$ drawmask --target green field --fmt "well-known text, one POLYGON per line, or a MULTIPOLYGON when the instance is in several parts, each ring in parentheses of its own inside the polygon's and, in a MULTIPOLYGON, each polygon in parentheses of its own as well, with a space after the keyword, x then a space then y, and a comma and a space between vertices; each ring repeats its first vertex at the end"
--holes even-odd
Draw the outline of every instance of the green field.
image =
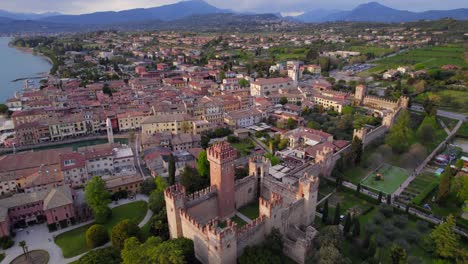
MULTIPOLYGON (((86 246, 85 235, 86 231, 92 224, 83 226, 79 227, 66 232, 59 235, 55 238, 55 242, 61 249, 64 257, 67 258, 73 257, 83 253, 90 249, 86 246)), ((138 201, 116 207, 112 209, 112 216, 104 225, 110 233, 111 229, 119 222, 123 220, 128 219, 133 221, 137 223, 141 222, 145 216, 147 211, 147 203, 143 201, 138 201)))
POLYGON ((373 172, 367 177, 362 181, 362 185, 378 191, 381 191, 386 194, 390 194, 396 191, 401 184, 406 180, 410 173, 406 170, 401 168, 384 163, 383 165, 373 172), (376 177, 377 173, 383 175, 383 180, 377 180, 376 177))
MULTIPOLYGON (((435 92, 430 92, 439 98, 439 99, 436 105, 443 110, 462 113, 468 113, 468 91, 451 90, 443 90, 435 92)), ((420 94, 415 98, 415 102, 419 104, 423 103, 426 93, 420 94)))
POLYGON ((376 73, 401 66, 417 66, 418 68, 431 69, 438 68, 441 66, 448 64, 452 64, 467 68, 468 64, 464 59, 464 47, 461 45, 448 45, 446 46, 442 46, 428 47, 410 50, 397 55, 396 56, 384 58, 375 62, 378 66, 372 68, 368 71, 361 74, 365 75, 371 73, 376 73))
POLYGON ((380 57, 391 53, 395 51, 394 49, 390 48, 386 48, 375 46, 369 46, 365 45, 367 46, 353 46, 349 49, 352 51, 362 52, 360 53, 362 54, 373 53, 376 57, 380 57))
POLYGON ((252 220, 253 220, 259 217, 259 202, 257 201, 255 201, 251 203, 245 206, 244 206, 238 210, 240 213, 249 218, 252 220))

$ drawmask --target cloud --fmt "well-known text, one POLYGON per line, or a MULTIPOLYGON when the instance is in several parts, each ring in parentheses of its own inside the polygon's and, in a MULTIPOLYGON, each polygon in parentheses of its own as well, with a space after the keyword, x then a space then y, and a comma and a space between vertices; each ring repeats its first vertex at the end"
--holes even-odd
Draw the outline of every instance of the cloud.
MULTIPOLYGON (((136 8, 144 8, 158 6, 177 2, 180 0, 0 0, 0 9, 10 10, 16 12, 50 12, 55 11, 64 13, 75 14, 112 10, 115 11, 136 8)), ((230 9, 238 11, 265 12, 300 12, 322 8, 348 10, 353 8, 360 4, 369 2, 373 0, 204 0, 207 2, 220 8, 230 9)), ((379 0, 380 3, 395 8, 419 11, 433 9, 450 9, 455 8, 468 7, 467 1, 463 0, 379 0)))

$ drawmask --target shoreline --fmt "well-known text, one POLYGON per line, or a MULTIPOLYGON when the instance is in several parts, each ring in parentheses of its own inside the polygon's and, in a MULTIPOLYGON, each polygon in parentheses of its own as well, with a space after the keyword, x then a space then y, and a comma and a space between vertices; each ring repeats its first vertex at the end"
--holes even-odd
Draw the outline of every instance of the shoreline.
POLYGON ((14 48, 22 52, 30 54, 34 56, 43 57, 41 58, 45 59, 52 67, 54 64, 52 60, 52 59, 42 53, 38 52, 35 52, 33 48, 21 47, 13 45, 10 43, 7 45, 12 48, 14 48))

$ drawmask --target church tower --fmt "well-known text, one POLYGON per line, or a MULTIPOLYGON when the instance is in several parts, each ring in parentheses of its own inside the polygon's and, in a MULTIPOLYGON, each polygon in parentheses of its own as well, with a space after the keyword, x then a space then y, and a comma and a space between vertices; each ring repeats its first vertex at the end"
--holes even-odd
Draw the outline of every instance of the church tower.
POLYGON ((218 214, 221 220, 231 217, 235 214, 235 171, 234 162, 237 158, 237 151, 228 142, 224 141, 212 145, 211 147, 207 149, 207 157, 210 163, 210 177, 211 185, 216 186, 218 195, 218 214))
POLYGON ((114 138, 113 134, 112 123, 110 119, 111 118, 107 118, 106 122, 106 126, 107 132, 108 142, 109 144, 113 144, 114 142, 114 138))

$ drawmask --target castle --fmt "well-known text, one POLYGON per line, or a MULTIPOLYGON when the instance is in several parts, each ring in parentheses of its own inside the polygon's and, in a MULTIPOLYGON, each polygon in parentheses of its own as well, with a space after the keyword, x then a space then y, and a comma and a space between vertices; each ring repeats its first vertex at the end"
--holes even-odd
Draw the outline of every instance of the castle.
MULTIPOLYGON (((283 236, 284 253, 292 259, 299 263, 304 263, 313 239, 317 232, 311 225, 315 217, 319 179, 316 175, 308 171, 304 171, 300 168, 296 170, 296 181, 285 183, 278 180, 269 174, 270 161, 260 156, 249 159, 249 176, 239 180, 235 180, 234 162, 237 158, 237 152, 227 141, 213 144, 207 151, 207 155, 210 165, 210 176, 211 186, 188 196, 184 187, 179 184, 173 185, 165 190, 165 197, 170 234, 171 238, 185 237, 193 240, 196 257, 203 263, 216 264, 235 264, 245 248, 261 243, 265 237, 273 228, 277 228, 283 236), (259 217, 251 220, 241 227, 231 220, 233 216, 245 218, 238 210, 243 207, 253 203, 258 203, 259 211, 259 217)), ((325 166, 324 161, 319 161, 318 167, 325 166)))
POLYGON ((373 141, 378 138, 382 136, 392 127, 399 112, 403 109, 407 109, 409 104, 409 98, 405 96, 401 96, 397 101, 385 99, 378 97, 365 95, 367 94, 367 87, 363 85, 356 86, 355 97, 356 104, 362 106, 366 106, 373 109, 377 112, 382 116, 382 125, 378 127, 373 129, 369 129, 365 127, 359 129, 355 129, 354 132, 353 137, 357 137, 361 139, 364 147, 365 147, 373 141))

